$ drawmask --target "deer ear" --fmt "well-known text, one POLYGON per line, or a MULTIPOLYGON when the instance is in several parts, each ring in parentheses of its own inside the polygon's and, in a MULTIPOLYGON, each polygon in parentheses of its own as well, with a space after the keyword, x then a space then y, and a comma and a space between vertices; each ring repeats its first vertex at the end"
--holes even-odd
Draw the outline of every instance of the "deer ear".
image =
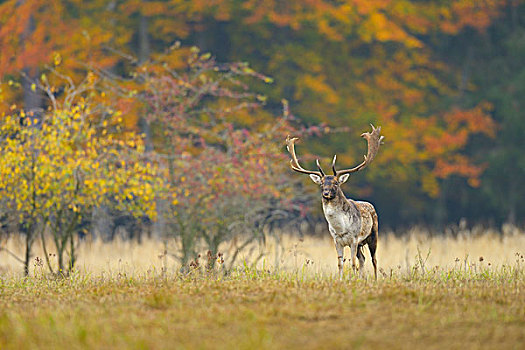
POLYGON ((346 182, 350 176, 350 174, 346 174, 342 175, 339 179, 339 183, 342 184, 346 182))
POLYGON ((313 174, 310 174, 309 176, 312 180, 315 183, 319 185, 321 185, 322 184, 321 177, 317 175, 313 174))

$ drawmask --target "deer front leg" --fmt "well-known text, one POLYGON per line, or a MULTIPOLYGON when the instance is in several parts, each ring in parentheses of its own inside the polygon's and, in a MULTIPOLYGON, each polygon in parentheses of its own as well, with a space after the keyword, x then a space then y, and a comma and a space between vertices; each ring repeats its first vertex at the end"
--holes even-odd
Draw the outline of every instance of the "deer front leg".
POLYGON ((338 257, 338 262, 339 276, 339 280, 341 281, 343 280, 343 276, 344 258, 344 246, 340 245, 341 244, 336 243, 336 249, 338 257))

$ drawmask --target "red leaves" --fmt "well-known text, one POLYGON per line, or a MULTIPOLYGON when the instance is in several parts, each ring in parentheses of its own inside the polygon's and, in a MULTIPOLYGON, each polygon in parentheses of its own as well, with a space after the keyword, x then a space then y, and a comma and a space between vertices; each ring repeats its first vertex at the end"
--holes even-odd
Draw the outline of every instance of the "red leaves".
POLYGON ((468 130, 473 133, 483 133, 488 136, 495 137, 496 126, 489 114, 493 107, 488 102, 484 102, 473 108, 468 110, 454 109, 444 115, 444 119, 448 125, 448 129, 452 131, 462 128, 468 130))
POLYGON ((483 31, 492 23, 493 19, 501 14, 501 9, 508 2, 505 0, 493 0, 487 1, 465 0, 459 0, 452 2, 452 6, 444 6, 440 8, 442 19, 440 26, 441 30, 446 33, 453 34, 466 27, 472 27, 479 31, 483 31))
POLYGON ((286 180, 280 173, 286 169, 285 155, 281 152, 282 140, 290 128, 285 116, 278 120, 268 117, 268 124, 257 120, 257 124, 242 126, 237 120, 237 116, 261 105, 264 101, 260 96, 249 91, 245 79, 249 77, 267 81, 267 77, 254 71, 245 64, 218 64, 210 55, 202 54, 195 49, 190 52, 180 51, 181 56, 186 56, 186 66, 182 70, 168 68, 173 53, 139 69, 138 75, 145 83, 139 88, 148 113, 144 116, 154 125, 158 125, 163 134, 153 136, 158 142, 157 150, 171 159, 171 182, 177 207, 192 210, 197 207, 211 209, 242 198, 248 198, 252 201, 280 200, 282 196, 279 189, 286 180))
POLYGON ((452 156, 447 159, 437 159, 435 166, 434 173, 437 177, 441 178, 445 178, 453 175, 457 175, 462 176, 468 178, 470 185, 476 187, 480 185, 479 177, 483 171, 486 167, 486 165, 476 165, 472 164, 470 160, 466 157, 457 153, 456 155, 452 156))

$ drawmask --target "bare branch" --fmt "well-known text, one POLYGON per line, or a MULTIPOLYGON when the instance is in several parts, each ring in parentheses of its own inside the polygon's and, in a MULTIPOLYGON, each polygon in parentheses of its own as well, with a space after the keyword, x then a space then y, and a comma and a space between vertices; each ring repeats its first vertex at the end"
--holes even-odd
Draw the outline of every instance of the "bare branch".
POLYGON ((2 247, 0 247, 0 251, 4 251, 9 255, 19 262, 20 263, 24 264, 24 260, 18 257, 17 255, 6 248, 2 247))

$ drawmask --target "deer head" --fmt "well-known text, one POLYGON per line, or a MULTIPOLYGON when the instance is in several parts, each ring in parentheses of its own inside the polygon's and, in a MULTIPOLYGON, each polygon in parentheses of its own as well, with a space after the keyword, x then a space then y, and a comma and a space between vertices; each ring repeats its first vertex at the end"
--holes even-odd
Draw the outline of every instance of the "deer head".
POLYGON ((330 200, 336 197, 341 184, 345 183, 349 178, 351 173, 357 172, 364 169, 372 162, 376 155, 384 137, 380 135, 381 127, 376 128, 372 125, 372 132, 363 133, 361 136, 367 140, 368 146, 368 152, 364 157, 364 161, 358 165, 352 168, 337 171, 335 165, 337 157, 335 154, 332 163, 332 167, 333 175, 327 175, 326 176, 317 158, 316 163, 318 171, 306 170, 300 165, 295 152, 295 143, 299 138, 291 138, 288 136, 286 140, 287 149, 292 158, 290 162, 291 168, 295 171, 309 175, 313 182, 321 186, 322 194, 323 198, 330 200))

